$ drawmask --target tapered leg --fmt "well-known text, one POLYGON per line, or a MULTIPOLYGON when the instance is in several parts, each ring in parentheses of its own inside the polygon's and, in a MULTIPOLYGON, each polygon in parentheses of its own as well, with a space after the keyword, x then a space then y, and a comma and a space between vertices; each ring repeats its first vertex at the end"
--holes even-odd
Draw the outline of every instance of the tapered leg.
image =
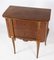
POLYGON ((44 39, 45 43, 44 41, 46 47, 46 43, 47 35, 45 31, 45 38, 44 39))
POLYGON ((39 50, 40 44, 40 40, 38 40, 37 43, 37 57, 38 59, 39 50))
POLYGON ((46 42, 49 31, 48 24, 46 24, 45 35, 45 44, 46 46, 46 42))
POLYGON ((16 54, 15 43, 15 39, 16 38, 12 37, 12 41, 14 50, 14 54, 16 54))
POLYGON ((46 39, 45 41, 45 47, 46 45, 46 39))

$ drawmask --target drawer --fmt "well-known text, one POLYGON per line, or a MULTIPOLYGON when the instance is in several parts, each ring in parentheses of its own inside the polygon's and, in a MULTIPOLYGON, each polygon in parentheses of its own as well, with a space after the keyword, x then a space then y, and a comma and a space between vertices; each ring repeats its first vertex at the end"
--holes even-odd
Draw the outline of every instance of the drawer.
POLYGON ((36 34, 37 26, 37 22, 36 21, 24 20, 15 19, 14 21, 13 19, 14 30, 15 36, 18 37, 31 38, 36 38, 36 34))

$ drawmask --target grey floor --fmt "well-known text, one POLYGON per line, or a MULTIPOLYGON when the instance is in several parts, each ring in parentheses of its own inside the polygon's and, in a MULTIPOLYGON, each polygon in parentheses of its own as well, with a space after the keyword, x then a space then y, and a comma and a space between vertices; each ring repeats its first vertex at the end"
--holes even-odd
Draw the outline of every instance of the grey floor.
POLYGON ((0 60, 49 60, 54 60, 54 16, 53 18, 54 13, 54 9, 53 4, 54 6, 54 1, 53 0, 43 1, 43 0, 39 2, 39 0, 36 1, 40 3, 39 6, 37 2, 37 5, 34 4, 35 0, 31 0, 31 4, 29 0, 17 1, 14 0, 10 1, 12 0, 8 1, 3 0, 1 1, 0 2, 0 60), (35 41, 31 41, 25 42, 23 40, 17 39, 16 40, 15 44, 16 42, 16 50, 17 54, 13 54, 13 49, 12 42, 10 38, 8 36, 6 25, 5 19, 2 17, 3 12, 5 11, 8 6, 12 4, 15 5, 23 5, 23 1, 25 6, 30 6, 43 7, 51 8, 52 10, 51 17, 50 21, 51 20, 49 23, 49 30, 50 28, 49 33, 47 39, 47 45, 45 46, 44 42, 40 44, 39 57, 38 59, 36 57, 37 46, 35 41))

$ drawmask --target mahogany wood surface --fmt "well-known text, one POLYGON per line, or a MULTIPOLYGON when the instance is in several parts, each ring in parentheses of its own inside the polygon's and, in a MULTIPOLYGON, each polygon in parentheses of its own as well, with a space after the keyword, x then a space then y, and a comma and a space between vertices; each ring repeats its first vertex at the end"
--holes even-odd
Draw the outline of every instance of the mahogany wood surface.
POLYGON ((49 21, 50 17, 50 15, 51 9, 38 8, 26 7, 14 6, 9 6, 7 10, 4 12, 3 17, 14 18, 22 19, 29 20, 42 20, 49 21))
POLYGON ((28 7, 24 7, 20 6, 22 7, 18 6, 9 6, 7 10, 4 12, 3 17, 5 17, 7 26, 8 32, 9 37, 12 38, 13 45, 14 49, 14 53, 16 53, 15 48, 15 43, 14 45, 15 38, 19 38, 25 41, 37 41, 37 57, 38 59, 38 54, 39 50, 40 42, 45 42, 45 46, 46 45, 46 41, 48 33, 49 30, 48 25, 50 18, 51 9, 37 8, 28 7))

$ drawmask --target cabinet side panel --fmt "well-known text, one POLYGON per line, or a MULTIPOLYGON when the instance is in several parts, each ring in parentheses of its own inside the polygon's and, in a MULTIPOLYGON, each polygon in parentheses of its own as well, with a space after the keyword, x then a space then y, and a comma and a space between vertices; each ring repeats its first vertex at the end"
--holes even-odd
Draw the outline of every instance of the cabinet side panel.
POLYGON ((9 37, 14 36, 13 27, 13 23, 12 25, 13 21, 9 18, 6 18, 6 22, 8 33, 9 37))
POLYGON ((48 33, 48 22, 41 22, 40 25, 38 21, 38 26, 36 39, 38 40, 39 39, 41 41, 45 41, 48 33))

